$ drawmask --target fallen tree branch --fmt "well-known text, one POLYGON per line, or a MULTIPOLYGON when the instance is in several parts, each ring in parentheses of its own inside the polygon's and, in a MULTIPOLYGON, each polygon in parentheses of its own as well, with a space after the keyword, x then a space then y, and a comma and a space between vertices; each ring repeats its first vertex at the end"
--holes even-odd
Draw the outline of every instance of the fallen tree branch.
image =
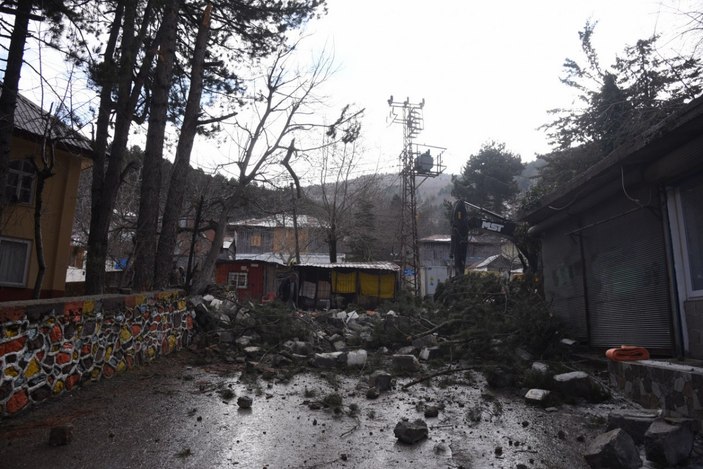
POLYGON ((458 372, 465 371, 469 371, 475 368, 481 367, 483 365, 473 365, 468 367, 454 368, 450 368, 428 375, 423 376, 412 381, 402 386, 402 389, 406 389, 414 385, 431 379, 435 377, 445 375, 452 374, 458 372))
POLYGON ((439 330, 444 327, 467 322, 469 322, 463 319, 453 319, 440 324, 428 330, 421 333, 410 336, 408 338, 409 341, 412 341, 418 338, 426 336, 431 334, 439 330))

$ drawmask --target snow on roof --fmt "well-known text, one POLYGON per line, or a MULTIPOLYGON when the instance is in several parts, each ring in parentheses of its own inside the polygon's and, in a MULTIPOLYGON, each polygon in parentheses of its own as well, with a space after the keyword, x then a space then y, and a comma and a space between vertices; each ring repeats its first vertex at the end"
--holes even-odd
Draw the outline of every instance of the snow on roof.
MULTIPOLYGON (((229 222, 228 226, 241 227, 255 227, 274 228, 278 227, 293 228, 293 217, 288 215, 283 216, 279 215, 275 215, 269 217, 253 219, 248 219, 229 222)), ((324 227, 318 218, 306 215, 297 215, 297 223, 299 227, 324 227)))

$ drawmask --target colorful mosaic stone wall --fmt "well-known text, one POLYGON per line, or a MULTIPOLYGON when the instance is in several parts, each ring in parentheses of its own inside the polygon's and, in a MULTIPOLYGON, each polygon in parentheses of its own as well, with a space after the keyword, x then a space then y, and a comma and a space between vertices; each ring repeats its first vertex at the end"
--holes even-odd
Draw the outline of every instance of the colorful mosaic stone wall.
POLYGON ((83 383, 112 377, 144 362, 153 360, 187 345, 192 337, 194 312, 188 311, 181 291, 166 291, 143 295, 117 295, 94 297, 69 298, 28 302, 0 303, 0 417, 10 416, 34 404, 69 391, 83 383))

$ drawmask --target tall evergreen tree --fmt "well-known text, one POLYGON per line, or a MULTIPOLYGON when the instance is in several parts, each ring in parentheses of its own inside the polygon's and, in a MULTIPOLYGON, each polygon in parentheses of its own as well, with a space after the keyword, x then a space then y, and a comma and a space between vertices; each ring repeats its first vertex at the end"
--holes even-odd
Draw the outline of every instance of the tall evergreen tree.
POLYGON ((519 191, 515 178, 522 170, 524 166, 519 155, 514 154, 506 149, 504 144, 491 141, 483 145, 477 154, 471 155, 460 175, 452 178, 454 186, 452 192, 453 196, 498 213, 505 212, 508 204, 519 191))

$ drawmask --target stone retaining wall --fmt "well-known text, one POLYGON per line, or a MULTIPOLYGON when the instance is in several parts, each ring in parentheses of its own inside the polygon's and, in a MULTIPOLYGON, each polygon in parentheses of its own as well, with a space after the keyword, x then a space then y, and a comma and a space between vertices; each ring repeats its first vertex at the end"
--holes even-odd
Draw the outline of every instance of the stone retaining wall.
POLYGON ((629 362, 617 362, 609 361, 608 365, 611 384, 616 387, 631 399, 647 408, 656 409, 662 409, 666 416, 692 418, 697 420, 700 426, 703 422, 703 368, 667 362, 652 360, 642 360, 629 362))
POLYGON ((84 383, 107 378, 181 348, 189 343, 192 336, 194 312, 187 310, 182 291, 175 290, 137 295, 116 295, 0 303, 0 417, 10 416, 37 403, 69 391, 84 383))

